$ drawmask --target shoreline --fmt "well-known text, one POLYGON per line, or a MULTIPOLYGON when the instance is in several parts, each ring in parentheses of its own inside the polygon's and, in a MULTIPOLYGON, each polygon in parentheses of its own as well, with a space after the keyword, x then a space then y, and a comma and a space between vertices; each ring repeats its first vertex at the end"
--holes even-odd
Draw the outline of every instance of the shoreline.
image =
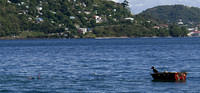
POLYGON ((152 37, 128 37, 124 36, 122 37, 103 37, 89 38, 20 38, 16 37, 18 38, 14 37, 0 37, 0 40, 41 40, 56 39, 125 39, 140 38, 199 38, 197 37, 171 37, 173 36, 161 37, 154 36, 152 37))
POLYGON ((133 37, 97 37, 93 39, 122 39, 131 38, 135 38, 133 37))

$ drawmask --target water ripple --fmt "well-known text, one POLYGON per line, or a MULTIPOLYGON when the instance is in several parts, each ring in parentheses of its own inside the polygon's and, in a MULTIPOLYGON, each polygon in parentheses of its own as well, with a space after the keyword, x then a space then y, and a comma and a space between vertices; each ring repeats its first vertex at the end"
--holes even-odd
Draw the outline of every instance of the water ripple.
POLYGON ((160 38, 154 39, 148 38, 137 38, 135 39, 112 39, 100 40, 90 39, 52 40, 6 40, 0 41, 0 63, 1 61, 0 70, 0 92, 3 93, 75 93, 73 92, 82 93, 114 93, 119 92, 142 93, 147 93, 151 92, 156 93, 188 93, 199 92, 200 66, 199 67, 200 53, 199 51, 200 47, 200 38, 160 38), (151 70, 151 66, 156 66, 159 71, 188 71, 188 78, 185 83, 165 82, 152 82, 152 77, 150 76, 151 70))

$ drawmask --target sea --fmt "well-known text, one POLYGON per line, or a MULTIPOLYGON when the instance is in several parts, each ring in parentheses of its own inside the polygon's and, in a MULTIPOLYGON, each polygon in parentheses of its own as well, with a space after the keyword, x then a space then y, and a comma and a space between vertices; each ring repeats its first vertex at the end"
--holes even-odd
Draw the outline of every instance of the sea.
POLYGON ((108 39, 45 39, 23 40, 0 40, 0 93, 200 93, 200 38, 135 38, 113 39, 106 38, 108 39), (154 82, 150 74, 152 73, 152 65, 160 72, 167 71, 169 72, 184 71, 188 73, 186 82, 154 82))

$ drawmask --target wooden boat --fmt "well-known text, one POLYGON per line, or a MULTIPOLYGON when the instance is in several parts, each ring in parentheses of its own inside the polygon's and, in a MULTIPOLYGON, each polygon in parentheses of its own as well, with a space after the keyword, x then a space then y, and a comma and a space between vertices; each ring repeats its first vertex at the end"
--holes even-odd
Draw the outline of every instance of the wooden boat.
POLYGON ((184 81, 182 82, 186 81, 186 79, 187 73, 185 72, 157 72, 159 73, 155 73, 151 74, 155 82, 156 81, 173 81, 171 82, 184 81))

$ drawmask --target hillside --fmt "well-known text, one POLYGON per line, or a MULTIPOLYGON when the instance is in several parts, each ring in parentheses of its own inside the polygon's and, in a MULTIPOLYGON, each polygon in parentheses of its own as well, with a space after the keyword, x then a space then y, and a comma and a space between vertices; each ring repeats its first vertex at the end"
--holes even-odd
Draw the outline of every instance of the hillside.
POLYGON ((151 15, 153 17, 166 22, 173 23, 177 22, 181 20, 185 23, 187 24, 192 23, 196 24, 199 23, 200 23, 200 8, 192 7, 190 7, 182 5, 166 5, 164 6, 160 6, 148 9, 147 10, 142 12, 140 15, 151 15))
POLYGON ((121 5, 113 2, 114 1, 102 0, 1 0, 0 3, 0 22, 2 26, 0 29, 0 36, 12 35, 17 34, 21 32, 27 31, 32 32, 55 33, 68 31, 72 32, 78 29, 79 28, 92 28, 96 26, 108 25, 115 24, 119 23, 123 18, 130 17, 132 16, 129 10, 128 10, 121 5))
POLYGON ((175 28, 184 29, 176 26, 162 27, 159 29, 153 28, 162 24, 162 21, 157 20, 147 15, 132 15, 128 7, 123 3, 116 3, 110 0, 0 0, 0 39, 13 38, 72 38, 84 38, 107 37, 144 37, 149 36, 147 37, 156 36, 185 36, 186 34, 181 32, 173 34, 170 29, 175 28))

